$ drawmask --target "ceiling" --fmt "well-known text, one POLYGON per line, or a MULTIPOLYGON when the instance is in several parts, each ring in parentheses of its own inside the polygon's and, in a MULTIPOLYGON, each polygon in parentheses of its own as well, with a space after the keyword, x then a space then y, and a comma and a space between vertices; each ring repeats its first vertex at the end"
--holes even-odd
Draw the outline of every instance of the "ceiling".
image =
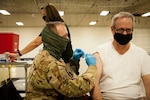
POLYGON ((62 10, 65 11, 65 15, 63 17, 68 26, 75 27, 90 26, 88 25, 90 21, 97 21, 97 23, 95 26, 105 27, 110 26, 112 16, 117 13, 121 11, 126 11, 130 12, 136 16, 136 27, 145 28, 150 28, 150 17, 141 17, 140 15, 147 12, 150 12, 150 1, 148 0, 0 0, 0 10, 4 10, 4 9, 10 12, 11 14, 12 15, 8 16, 0 14, 0 27, 16 27, 18 26, 14 23, 17 21, 22 21, 24 24, 23 28, 24 27, 40 27, 44 25, 45 24, 40 13, 40 7, 50 2, 54 4, 58 10, 62 10), (110 14, 107 16, 100 16, 99 13, 103 10, 109 10, 110 14))

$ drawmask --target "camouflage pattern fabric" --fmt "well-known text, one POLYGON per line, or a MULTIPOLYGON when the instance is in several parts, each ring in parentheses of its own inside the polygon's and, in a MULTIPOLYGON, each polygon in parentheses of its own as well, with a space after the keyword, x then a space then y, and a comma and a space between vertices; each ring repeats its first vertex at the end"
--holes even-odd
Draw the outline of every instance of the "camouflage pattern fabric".
POLYGON ((83 74, 81 76, 77 76, 70 68, 70 67, 65 65, 65 63, 61 60, 57 60, 52 56, 45 50, 43 50, 36 56, 30 69, 29 75, 28 78, 28 85, 26 95, 26 100, 62 100, 62 95, 66 96, 67 97, 79 97, 88 92, 93 88, 95 79, 96 67, 94 66, 88 67, 87 71, 83 74))

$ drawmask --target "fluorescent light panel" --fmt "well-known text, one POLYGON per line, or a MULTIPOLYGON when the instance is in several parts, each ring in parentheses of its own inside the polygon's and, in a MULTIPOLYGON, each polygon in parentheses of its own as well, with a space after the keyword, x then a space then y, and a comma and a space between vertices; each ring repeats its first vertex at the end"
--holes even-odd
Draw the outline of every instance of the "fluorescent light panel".
POLYGON ((103 11, 99 14, 102 16, 107 16, 109 13, 109 11, 103 11))
POLYGON ((8 11, 4 10, 0 10, 0 13, 4 15, 10 15, 10 13, 8 11))
POLYGON ((23 26, 25 24, 21 22, 17 22, 15 23, 19 26, 23 26))
POLYGON ((64 11, 59 11, 60 16, 63 16, 64 15, 64 11))
POLYGON ((96 21, 93 21, 88 24, 90 25, 95 25, 96 23, 96 21))
POLYGON ((150 16, 150 12, 148 12, 146 13, 141 15, 142 17, 146 17, 150 16))

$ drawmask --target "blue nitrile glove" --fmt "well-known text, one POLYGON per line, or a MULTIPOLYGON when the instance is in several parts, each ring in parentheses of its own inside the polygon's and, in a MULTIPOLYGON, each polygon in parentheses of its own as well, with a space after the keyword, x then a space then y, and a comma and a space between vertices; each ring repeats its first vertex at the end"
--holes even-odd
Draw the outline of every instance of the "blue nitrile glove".
POLYGON ((96 66, 96 58, 91 54, 86 54, 85 57, 86 62, 89 67, 92 66, 90 65, 96 66))
POLYGON ((76 49, 73 54, 73 60, 75 61, 79 61, 81 57, 84 58, 84 54, 83 50, 79 49, 76 49))

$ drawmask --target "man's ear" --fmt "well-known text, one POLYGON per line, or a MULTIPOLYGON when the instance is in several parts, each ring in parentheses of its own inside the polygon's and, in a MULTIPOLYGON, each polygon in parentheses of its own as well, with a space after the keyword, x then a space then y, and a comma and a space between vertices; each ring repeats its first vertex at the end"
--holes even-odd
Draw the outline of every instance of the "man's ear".
POLYGON ((114 28, 115 27, 111 26, 111 31, 114 35, 115 31, 114 28))
POLYGON ((111 25, 111 31, 115 30, 114 29, 113 25, 112 27, 111 25))

